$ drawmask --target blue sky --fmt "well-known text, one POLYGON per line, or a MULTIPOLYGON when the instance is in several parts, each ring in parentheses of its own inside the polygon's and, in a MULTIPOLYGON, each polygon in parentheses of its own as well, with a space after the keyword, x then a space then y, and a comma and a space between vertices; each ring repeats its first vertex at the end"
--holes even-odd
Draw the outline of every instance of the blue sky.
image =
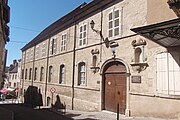
POLYGON ((10 40, 11 41, 6 44, 6 49, 8 49, 7 60, 7 67, 11 64, 14 59, 21 59, 21 54, 22 54, 20 49, 26 44, 30 41, 44 29, 51 24, 66 14, 71 11, 82 3, 85 2, 89 2, 92 0, 9 0, 10 12, 10 23, 8 24, 10 28, 10 40))

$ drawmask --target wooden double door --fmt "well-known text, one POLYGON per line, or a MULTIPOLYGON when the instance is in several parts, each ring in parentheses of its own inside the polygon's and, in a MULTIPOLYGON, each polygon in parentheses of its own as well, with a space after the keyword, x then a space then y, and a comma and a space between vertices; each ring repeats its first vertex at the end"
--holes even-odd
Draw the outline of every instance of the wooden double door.
MULTIPOLYGON (((119 113, 124 114, 125 114, 126 104, 126 76, 125 72, 119 71, 112 71, 114 70, 118 70, 116 69, 111 69, 111 71, 109 71, 106 73, 104 75, 105 80, 104 85, 104 104, 105 110, 111 111, 113 112, 117 112, 119 106, 119 113)), ((121 67, 123 67, 122 65, 121 67)))

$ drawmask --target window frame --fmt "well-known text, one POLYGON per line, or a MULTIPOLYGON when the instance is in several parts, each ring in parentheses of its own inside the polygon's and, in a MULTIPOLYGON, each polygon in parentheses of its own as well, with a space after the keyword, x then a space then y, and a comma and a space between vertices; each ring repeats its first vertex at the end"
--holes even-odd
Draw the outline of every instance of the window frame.
POLYGON ((65 65, 63 64, 60 65, 59 78, 59 84, 64 84, 65 82, 65 65))
POLYGON ((56 54, 57 52, 57 38, 56 37, 52 37, 50 40, 50 44, 49 55, 52 56, 56 54))
POLYGON ((37 67, 35 67, 34 72, 34 81, 37 80, 37 67))
POLYGON ((88 35, 87 31, 88 33, 88 28, 87 23, 84 23, 80 25, 79 28, 79 38, 78 45, 79 47, 83 47, 87 45, 88 41, 87 43, 87 33, 88 35), (86 30, 84 30, 84 26, 86 26, 86 30), (82 30, 81 32, 81 28, 82 26, 82 30), (82 39, 81 37, 82 35, 82 39), (85 35, 85 36, 84 37, 84 35, 85 35), (81 43, 81 44, 80 45, 80 43, 81 43))
POLYGON ((28 75, 26 74, 28 73, 28 69, 26 67, 25 72, 25 78, 26 80, 28 75))
POLYGON ((33 79, 32 78, 32 68, 30 68, 29 71, 29 80, 33 79))
POLYGON ((108 34, 107 33, 108 38, 112 39, 113 38, 117 37, 121 35, 121 23, 122 25, 121 20, 121 10, 119 9, 115 9, 111 10, 108 14, 108 34), (119 14, 117 18, 115 16, 115 12, 118 11, 119 11, 119 14), (118 22, 118 26, 115 26, 115 22, 116 20, 120 21, 118 22), (118 31, 119 31, 117 35, 115 35, 115 31, 118 27, 118 31), (112 28, 110 28, 110 22, 112 22, 112 28), (111 20, 109 15, 112 14, 112 18, 111 20), (110 31, 112 31, 112 36, 110 36, 110 31))
POLYGON ((60 50, 61 52, 66 51, 67 47, 67 38, 68 40, 67 36, 68 38, 67 33, 63 33, 61 36, 60 45, 60 50), (63 37, 66 36, 65 38, 63 37))
POLYGON ((48 79, 48 83, 52 82, 53 72, 53 66, 49 66, 49 70, 48 79))
POLYGON ((41 67, 40 72, 40 81, 43 81, 44 77, 44 67, 41 67))
POLYGON ((78 86, 85 86, 86 84, 86 76, 87 72, 86 67, 86 62, 79 62, 78 65, 78 86), (82 81, 82 75, 84 78, 82 81), (81 68, 83 67, 84 65, 84 68, 81 68), (84 72, 83 70, 84 69, 84 72), (84 74, 85 75, 83 75, 83 74, 84 74))

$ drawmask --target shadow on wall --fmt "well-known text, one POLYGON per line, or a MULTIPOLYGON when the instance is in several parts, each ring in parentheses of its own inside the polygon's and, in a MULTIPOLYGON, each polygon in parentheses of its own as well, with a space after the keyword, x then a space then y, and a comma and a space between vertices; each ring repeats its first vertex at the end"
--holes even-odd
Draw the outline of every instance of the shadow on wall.
POLYGON ((29 86, 26 92, 24 89, 24 104, 26 104, 32 106, 32 107, 41 106, 43 105, 42 94, 41 95, 41 90, 34 86, 29 86))
POLYGON ((52 108, 53 108, 60 112, 65 113, 66 111, 66 104, 65 103, 63 104, 60 99, 59 95, 56 95, 56 99, 55 104, 52 104, 52 108))

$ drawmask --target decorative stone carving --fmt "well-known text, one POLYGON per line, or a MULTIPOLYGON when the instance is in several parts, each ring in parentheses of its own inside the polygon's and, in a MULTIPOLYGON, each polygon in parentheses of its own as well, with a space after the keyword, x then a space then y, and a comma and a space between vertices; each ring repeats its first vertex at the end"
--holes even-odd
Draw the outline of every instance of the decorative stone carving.
POLYGON ((137 38, 137 39, 132 41, 131 45, 134 47, 142 45, 146 45, 146 41, 145 40, 141 38, 137 38))

